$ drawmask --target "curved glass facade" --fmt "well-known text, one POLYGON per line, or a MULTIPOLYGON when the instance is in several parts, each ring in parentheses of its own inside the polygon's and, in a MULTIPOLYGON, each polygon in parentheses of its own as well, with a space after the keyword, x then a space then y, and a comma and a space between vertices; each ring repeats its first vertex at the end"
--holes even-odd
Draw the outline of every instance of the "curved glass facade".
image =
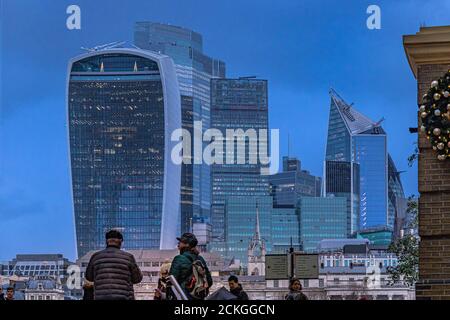
POLYGON ((174 68, 162 58, 146 56, 141 53, 128 54, 126 49, 115 52, 99 52, 72 62, 68 87, 68 113, 73 195, 78 255, 82 256, 91 250, 97 250, 104 247, 104 235, 107 230, 117 228, 123 232, 125 240, 124 245, 125 249, 158 249, 165 246, 174 247, 178 224, 172 220, 171 225, 165 223, 167 217, 178 214, 177 208, 167 204, 170 200, 179 201, 180 177, 180 168, 170 171, 171 162, 166 155, 170 155, 170 133, 168 123, 174 128, 181 127, 179 96, 174 68), (173 236, 173 241, 163 241, 163 233, 173 236), (167 191, 170 186, 177 186, 167 191), (175 79, 171 84, 169 79, 175 79))

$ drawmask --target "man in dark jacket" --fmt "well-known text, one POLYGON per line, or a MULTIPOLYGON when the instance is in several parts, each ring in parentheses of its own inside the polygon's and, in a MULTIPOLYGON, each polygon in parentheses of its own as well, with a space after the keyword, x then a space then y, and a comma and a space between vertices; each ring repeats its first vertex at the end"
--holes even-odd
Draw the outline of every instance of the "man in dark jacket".
POLYGON ((134 300, 134 290, 133 285, 141 282, 143 277, 133 255, 120 249, 123 241, 123 237, 121 233, 115 230, 110 230, 106 235, 107 248, 94 254, 91 258, 87 268, 85 276, 87 281, 94 282, 94 300, 134 300))
POLYGON ((229 288, 230 286, 230 292, 238 298, 235 300, 249 300, 249 298, 247 294, 243 289, 241 284, 238 282, 238 278, 235 276, 233 275, 228 278, 229 288))
POLYGON ((196 247, 198 242, 194 234, 190 233, 186 233, 176 240, 179 240, 178 247, 180 254, 173 259, 169 273, 169 275, 173 275, 189 299, 203 299, 209 294, 209 289, 213 283, 211 274, 204 259, 199 253, 196 247), (206 280, 205 286, 207 286, 204 291, 204 296, 198 297, 193 297, 190 293, 190 287, 193 274, 193 263, 196 261, 200 261, 204 267, 206 280))

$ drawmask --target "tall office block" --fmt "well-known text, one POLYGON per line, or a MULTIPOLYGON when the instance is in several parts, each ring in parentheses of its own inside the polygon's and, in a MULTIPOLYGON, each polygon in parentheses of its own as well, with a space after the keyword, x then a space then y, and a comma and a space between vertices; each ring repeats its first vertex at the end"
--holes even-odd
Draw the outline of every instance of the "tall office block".
POLYGON ((259 140, 263 139, 267 140, 267 135, 262 136, 258 133, 260 129, 268 129, 268 100, 267 81, 251 78, 241 78, 237 79, 211 79, 211 126, 221 132, 224 138, 223 144, 225 152, 234 152, 234 163, 227 163, 224 154, 224 164, 212 164, 212 213, 213 241, 218 243, 226 241, 228 237, 227 232, 235 226, 228 225, 227 212, 227 199, 236 196, 252 197, 269 196, 269 186, 267 176, 261 175, 261 166, 258 158, 257 164, 250 163, 249 157, 258 155, 249 146, 249 138, 245 139, 245 159, 241 159, 243 163, 238 163, 240 156, 236 146, 237 140, 233 137, 227 138, 227 130, 241 130, 246 133, 250 130, 255 130, 259 140), (234 150, 226 150, 227 143, 235 141, 234 150))
MULTIPOLYGON (((202 121, 202 133, 210 127, 210 78, 225 78, 225 65, 222 61, 208 57, 203 52, 203 40, 200 34, 185 28, 166 24, 151 22, 139 22, 135 24, 134 43, 140 48, 157 52, 170 56, 174 61, 181 94, 182 118, 182 126, 194 136, 194 122, 202 121)), ((183 232, 191 230, 193 222, 200 220, 210 220, 211 193, 211 179, 210 166, 203 164, 195 164, 192 157, 192 164, 182 164, 181 206, 181 228, 183 232)))
POLYGON ((298 206, 300 214, 300 240, 303 250, 307 252, 312 252, 317 250, 317 247, 320 242, 325 239, 340 239, 347 238, 347 224, 346 220, 348 212, 347 207, 347 199, 343 197, 320 197, 316 198, 310 197, 304 197, 299 200, 298 206))
POLYGON ((341 161, 325 161, 324 192, 325 196, 343 197, 347 199, 347 235, 350 237, 358 230, 359 220, 360 178, 359 164, 353 162, 341 161))
POLYGON ((227 197, 226 202, 227 208, 225 216, 227 228, 225 243, 226 252, 218 252, 227 258, 240 260, 243 265, 247 265, 248 261, 248 249, 255 231, 256 218, 258 212, 259 220, 260 237, 264 241, 267 252, 272 251, 272 196, 239 196, 227 197))
POLYGON ((279 208, 274 207, 272 210, 271 220, 272 234, 271 232, 272 249, 272 253, 285 253, 289 250, 291 246, 297 251, 301 250, 300 229, 300 221, 299 210, 296 208, 279 208))
POLYGON ((301 169, 301 161, 295 158, 283 157, 283 171, 279 173, 269 176, 269 180, 271 193, 274 199, 274 207, 295 207, 300 197, 305 196, 317 197, 321 196, 321 187, 322 181, 320 177, 313 176, 307 171, 301 169))
POLYGON ((179 233, 179 212, 181 168, 171 162, 171 151, 174 146, 170 138, 172 132, 181 126, 181 110, 178 83, 172 59, 166 56, 141 50, 116 48, 95 51, 76 57, 70 61, 68 71, 67 94, 71 173, 78 256, 83 256, 89 251, 104 248, 106 231, 113 228, 120 229, 124 235, 126 249, 171 249, 176 247, 176 237, 179 233))

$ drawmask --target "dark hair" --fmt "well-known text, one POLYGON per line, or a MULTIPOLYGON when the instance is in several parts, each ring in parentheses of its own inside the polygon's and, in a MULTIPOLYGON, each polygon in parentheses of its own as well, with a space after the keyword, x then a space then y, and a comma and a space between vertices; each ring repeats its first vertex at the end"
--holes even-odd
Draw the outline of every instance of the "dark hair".
POLYGON ((301 291, 302 287, 300 280, 297 278, 293 278, 290 280, 289 289, 290 290, 292 290, 293 285, 297 282, 300 284, 300 289, 301 291))
POLYGON ((123 236, 119 231, 115 230, 111 230, 107 232, 105 236, 106 240, 111 239, 116 239, 123 240, 123 236))
POLYGON ((177 240, 180 242, 187 244, 192 248, 196 247, 198 243, 198 241, 195 235, 191 233, 184 233, 181 237, 177 237, 177 240))
POLYGON ((14 291, 14 288, 13 287, 9 287, 8 286, 7 291, 14 291))
POLYGON ((231 275, 228 279, 228 282, 232 282, 230 281, 238 283, 238 279, 235 275, 231 275))

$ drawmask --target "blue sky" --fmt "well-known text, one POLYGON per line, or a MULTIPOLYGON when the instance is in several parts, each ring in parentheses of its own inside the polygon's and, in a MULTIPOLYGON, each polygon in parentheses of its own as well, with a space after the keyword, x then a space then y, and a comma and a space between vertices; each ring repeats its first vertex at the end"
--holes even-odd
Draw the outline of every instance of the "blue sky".
POLYGON ((8 260, 18 253, 62 253, 71 259, 75 259, 75 243, 70 186, 65 101, 65 87, 67 63, 70 58, 81 53, 80 47, 90 47, 119 40, 133 41, 133 25, 135 21, 157 21, 191 28, 203 35, 205 52, 226 62, 228 77, 255 75, 269 80, 270 128, 280 128, 282 154, 287 153, 287 134, 291 139, 290 155, 301 158, 303 167, 317 175, 321 175, 325 147, 329 105, 328 89, 333 86, 348 102, 354 102, 357 109, 374 120, 385 118, 384 127, 388 134, 389 150, 399 170, 404 170, 403 183, 407 194, 417 194, 417 167, 409 168, 406 159, 413 152, 416 136, 409 133, 408 128, 416 125, 416 82, 409 68, 402 45, 402 35, 416 33, 422 23, 428 26, 450 24, 448 16, 450 1, 406 0, 402 1, 270 0, 131 0, 127 1, 109 0, 1 0, 1 31, 0 180, 0 260, 8 260), (71 4, 80 5, 82 12, 82 31, 69 31, 66 27, 66 8, 71 4), (382 30, 368 30, 366 26, 366 9, 371 4, 380 5, 382 15, 382 30))

